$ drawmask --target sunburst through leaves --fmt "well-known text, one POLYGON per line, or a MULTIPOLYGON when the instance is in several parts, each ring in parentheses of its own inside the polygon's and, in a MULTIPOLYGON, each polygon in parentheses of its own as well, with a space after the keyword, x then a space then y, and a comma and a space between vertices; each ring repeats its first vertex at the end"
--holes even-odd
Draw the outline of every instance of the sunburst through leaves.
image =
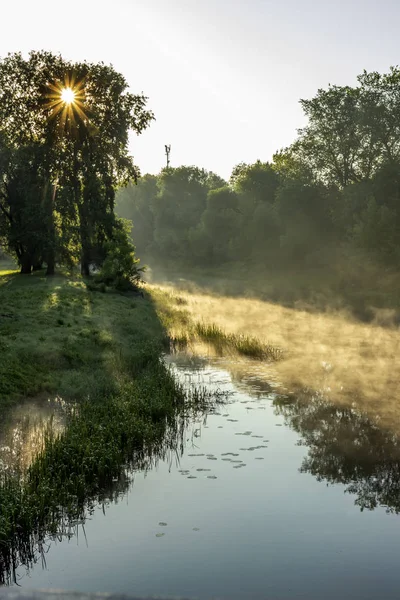
POLYGON ((48 83, 49 91, 46 96, 48 101, 45 108, 50 109, 50 119, 59 118, 59 126, 62 131, 66 129, 74 129, 79 122, 87 122, 87 116, 84 110, 85 93, 83 80, 77 81, 74 76, 68 76, 62 81, 58 81, 54 83, 48 83))

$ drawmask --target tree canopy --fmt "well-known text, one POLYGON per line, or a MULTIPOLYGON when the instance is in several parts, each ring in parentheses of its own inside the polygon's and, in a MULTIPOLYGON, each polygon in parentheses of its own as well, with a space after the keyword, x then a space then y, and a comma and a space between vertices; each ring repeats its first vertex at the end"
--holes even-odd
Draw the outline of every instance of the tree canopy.
POLYGON ((233 167, 229 183, 225 183, 195 167, 180 167, 163 171, 160 175, 145 180, 121 193, 117 206, 123 206, 123 215, 132 220, 141 251, 150 262, 165 262, 171 259, 190 266, 201 266, 240 262, 264 267, 321 266, 334 262, 337 250, 362 252, 384 266, 397 266, 400 255, 400 71, 397 67, 385 74, 362 72, 355 87, 330 85, 327 89, 319 89, 314 98, 300 100, 307 122, 291 146, 277 151, 270 162, 241 163, 233 167))
POLYGON ((116 223, 114 212, 115 189, 138 177, 139 172, 128 152, 128 137, 130 130, 140 134, 150 123, 153 118, 152 112, 146 109, 147 97, 129 92, 127 80, 111 66, 82 62, 71 62, 48 52, 31 52, 26 59, 20 53, 10 54, 0 62, 0 233, 3 243, 17 258, 24 274, 45 262, 48 274, 53 274, 56 263, 73 264, 80 261, 82 273, 88 274, 90 262, 100 264, 104 261, 107 242, 113 239, 116 223))

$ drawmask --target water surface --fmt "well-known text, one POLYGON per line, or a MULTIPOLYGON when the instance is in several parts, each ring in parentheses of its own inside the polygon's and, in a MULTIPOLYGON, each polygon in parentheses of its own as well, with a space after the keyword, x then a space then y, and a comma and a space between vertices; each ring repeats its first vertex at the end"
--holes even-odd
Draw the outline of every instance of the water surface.
POLYGON ((103 591, 142 595, 178 595, 205 598, 287 599, 291 598, 324 599, 350 598, 359 599, 398 598, 400 582, 398 559, 400 552, 400 522, 397 513, 400 508, 400 452, 397 438, 382 430, 354 408, 337 408, 321 395, 312 399, 278 395, 272 381, 265 381, 250 364, 203 359, 180 354, 166 358, 186 386, 204 386, 229 393, 229 401, 189 425, 183 455, 170 455, 151 470, 136 472, 127 492, 118 501, 96 508, 84 525, 77 525, 72 539, 48 540, 42 561, 29 571, 21 566, 17 572, 18 584, 25 588, 61 588, 88 592, 103 591))

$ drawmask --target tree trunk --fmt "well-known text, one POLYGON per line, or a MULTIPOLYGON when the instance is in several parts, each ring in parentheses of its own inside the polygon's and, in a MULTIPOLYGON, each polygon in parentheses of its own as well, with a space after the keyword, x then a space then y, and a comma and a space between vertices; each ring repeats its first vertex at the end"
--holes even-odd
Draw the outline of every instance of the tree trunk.
POLYGON ((47 197, 47 209, 48 213, 47 217, 48 221, 47 223, 48 231, 48 246, 45 258, 47 265, 46 276, 53 276, 55 273, 55 234, 54 211, 54 206, 57 188, 57 184, 56 182, 48 192, 47 197))
POLYGON ((31 256, 27 253, 26 253, 21 256, 20 262, 21 264, 21 268, 20 273, 23 274, 31 274, 32 268, 32 261, 31 256))
POLYGON ((81 264, 81 274, 84 276, 89 277, 90 275, 90 270, 89 265, 86 261, 82 261, 81 264))
POLYGON ((43 269, 43 265, 42 261, 34 261, 33 264, 33 272, 35 272, 43 269))
POLYGON ((46 276, 53 276, 55 273, 55 260, 54 253, 52 250, 49 254, 47 261, 47 265, 46 276))

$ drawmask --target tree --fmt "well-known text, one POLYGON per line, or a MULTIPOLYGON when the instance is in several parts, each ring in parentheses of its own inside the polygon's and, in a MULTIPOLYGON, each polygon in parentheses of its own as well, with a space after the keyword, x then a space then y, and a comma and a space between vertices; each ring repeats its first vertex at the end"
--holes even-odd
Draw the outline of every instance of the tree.
POLYGON ((204 233, 204 242, 209 246, 214 263, 222 262, 234 258, 234 243, 238 230, 240 219, 240 212, 238 208, 238 196, 229 186, 208 191, 206 208, 202 216, 200 227, 204 233))
MULTIPOLYGON (((21 207, 9 193, 13 173, 18 172, 19 179, 26 187, 23 192, 19 189, 19 198, 24 197, 35 213, 35 202, 27 200, 33 188, 29 177, 32 161, 27 164, 27 174, 22 173, 23 165, 17 168, 17 155, 32 147, 40 157, 40 190, 36 189, 35 199, 41 198, 41 219, 45 233, 42 237, 45 242, 42 253, 47 263, 48 274, 53 274, 56 257, 65 257, 66 230, 79 231, 79 250, 82 272, 88 275, 90 261, 104 261, 106 241, 113 237, 115 188, 138 176, 138 171, 128 153, 128 135, 131 130, 140 133, 153 119, 152 113, 145 109, 147 99, 142 95, 134 95, 128 92, 126 79, 111 67, 103 64, 72 63, 46 52, 32 52, 26 60, 19 54, 10 54, 0 62, 0 126, 2 165, 2 199, 6 212, 2 209, 2 230, 10 233, 17 227, 28 230, 28 211, 19 210, 12 229, 6 206, 21 207)), ((34 260, 30 245, 25 248, 23 272, 29 272, 34 260)), ((20 252, 17 248, 15 235, 8 239, 21 264, 20 252)))
POLYGON ((349 184, 360 180, 370 175, 374 157, 377 151, 376 145, 369 146, 362 127, 362 116, 360 96, 360 90, 350 87, 330 86, 327 91, 320 89, 314 98, 300 101, 309 122, 307 126, 299 130, 299 138, 293 145, 293 153, 309 167, 314 174, 315 178, 329 185, 335 185, 343 188, 349 184))
POLYGON ((254 202, 274 202, 275 196, 279 183, 279 176, 271 163, 264 163, 258 161, 252 164, 241 163, 234 167, 230 180, 231 184, 238 194, 246 195, 248 202, 250 199, 254 202))
POLYGON ((158 193, 157 176, 147 174, 139 179, 137 183, 131 183, 127 186, 119 189, 116 198, 116 211, 119 216, 130 220, 133 224, 133 234, 136 246, 141 256, 150 256, 154 250, 154 205, 155 199, 158 193))
POLYGON ((159 256, 165 257, 188 259, 189 230, 196 228, 203 214, 206 207, 208 191, 225 182, 216 175, 205 170, 191 166, 182 166, 175 169, 164 169, 159 176, 158 181, 159 191, 154 202, 154 238, 159 256))

